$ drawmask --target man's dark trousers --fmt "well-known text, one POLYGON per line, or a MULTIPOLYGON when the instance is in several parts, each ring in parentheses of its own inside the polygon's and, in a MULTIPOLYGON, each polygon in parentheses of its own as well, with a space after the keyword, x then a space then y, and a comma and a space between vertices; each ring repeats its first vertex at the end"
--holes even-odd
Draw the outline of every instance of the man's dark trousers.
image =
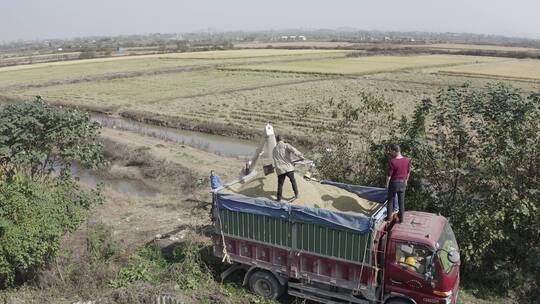
POLYGON ((295 178, 294 171, 292 171, 279 175, 278 176, 278 182, 277 197, 277 201, 280 201, 282 197, 283 187, 284 182, 286 177, 288 177, 291 182, 292 186, 295 196, 296 197, 298 196, 298 192, 297 185, 295 178))
POLYGON ((394 200, 397 193, 399 208, 399 215, 400 223, 402 223, 404 218, 404 213, 405 195, 406 185, 405 181, 391 181, 389 185, 388 194, 387 216, 387 220, 389 220, 394 212, 394 200))

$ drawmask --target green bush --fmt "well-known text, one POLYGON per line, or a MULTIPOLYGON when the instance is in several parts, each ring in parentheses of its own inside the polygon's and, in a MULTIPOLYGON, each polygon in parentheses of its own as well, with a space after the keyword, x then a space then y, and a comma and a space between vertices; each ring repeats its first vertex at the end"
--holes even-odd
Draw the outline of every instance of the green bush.
MULTIPOLYGON (((465 85, 441 90, 434 100, 424 100, 418 104, 412 117, 385 121, 389 129, 382 129, 379 138, 362 135, 356 137, 347 135, 358 128, 369 129, 364 120, 345 114, 356 112, 350 105, 336 109, 342 118, 337 133, 342 135, 332 137, 322 148, 318 160, 318 168, 324 177, 355 183, 382 186, 389 159, 388 144, 399 143, 405 155, 412 158, 413 169, 407 192, 407 209, 419 210, 442 214, 450 219, 458 240, 462 256, 462 275, 464 284, 483 286, 501 293, 506 293, 512 290, 524 298, 538 297, 540 276, 540 230, 538 226, 540 219, 540 166, 540 93, 526 94, 512 87, 498 83, 479 89, 465 85), (367 143, 369 150, 362 149, 367 143)), ((367 105, 361 112, 369 113, 367 105)))
POLYGON ((515 290, 522 295, 538 293, 540 242, 539 215, 540 207, 540 170, 538 166, 540 159, 540 94, 525 95, 514 88, 503 84, 492 84, 483 89, 474 89, 469 86, 453 87, 441 91, 434 101, 426 101, 417 108, 413 121, 404 120, 400 127, 403 132, 389 141, 401 143, 406 154, 413 157, 414 170, 412 174, 408 201, 411 208, 440 213, 450 218, 459 242, 463 261, 464 278, 470 281, 497 288, 500 292, 515 290))
POLYGON ((137 282, 141 282, 156 283, 160 282, 160 279, 167 267, 167 262, 164 258, 160 249, 160 248, 153 246, 145 246, 140 249, 129 257, 129 260, 127 265, 120 269, 115 278, 111 280, 109 285, 113 288, 119 288, 126 287, 131 284, 137 282))
POLYGON ((99 140, 99 133, 101 126, 96 122, 92 122, 88 113, 68 108, 51 105, 45 102, 39 97, 33 102, 18 103, 7 105, 0 110, 0 168, 8 182, 16 172, 24 172, 34 178, 48 175, 51 171, 61 171, 69 168, 72 162, 77 162, 87 169, 94 169, 104 164, 103 147, 99 140))
POLYGON ((24 281, 33 275, 38 269, 54 259, 58 252, 63 238, 66 233, 74 231, 86 217, 88 208, 93 204, 99 202, 99 196, 92 192, 84 191, 75 183, 69 180, 55 179, 48 179, 38 182, 24 175, 15 175, 10 183, 0 183, 0 284, 4 287, 10 286, 19 281, 24 281))

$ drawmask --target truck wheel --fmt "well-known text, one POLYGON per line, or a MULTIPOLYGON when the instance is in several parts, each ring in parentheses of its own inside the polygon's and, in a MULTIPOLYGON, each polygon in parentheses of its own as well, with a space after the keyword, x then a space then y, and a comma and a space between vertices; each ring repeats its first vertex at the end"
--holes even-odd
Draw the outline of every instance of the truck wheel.
POLYGON ((284 286, 280 284, 273 274, 266 271, 257 271, 252 274, 249 280, 249 285, 252 292, 262 297, 269 299, 277 299, 283 294, 284 290, 284 286))

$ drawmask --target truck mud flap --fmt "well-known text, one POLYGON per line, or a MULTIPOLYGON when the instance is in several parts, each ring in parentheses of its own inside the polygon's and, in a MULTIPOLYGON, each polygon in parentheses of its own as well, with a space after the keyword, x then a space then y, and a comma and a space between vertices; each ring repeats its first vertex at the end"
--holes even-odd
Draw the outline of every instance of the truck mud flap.
POLYGON ((223 272, 220 275, 221 282, 222 282, 231 274, 237 270, 243 269, 241 270, 247 270, 247 268, 245 265, 238 263, 234 263, 234 264, 230 266, 223 272))
POLYGON ((288 293, 289 295, 323 303, 328 304, 338 304, 349 303, 366 304, 370 304, 371 302, 366 300, 357 298, 350 295, 344 294, 328 291, 323 290, 310 286, 300 283, 293 283, 289 282, 288 287, 288 293))

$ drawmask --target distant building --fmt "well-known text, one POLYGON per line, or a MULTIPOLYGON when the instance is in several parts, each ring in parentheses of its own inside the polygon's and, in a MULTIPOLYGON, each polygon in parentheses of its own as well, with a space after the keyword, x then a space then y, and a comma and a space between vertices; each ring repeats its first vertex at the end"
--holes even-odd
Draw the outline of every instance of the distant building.
POLYGON ((305 41, 307 40, 305 36, 301 35, 302 36, 298 36, 298 40, 305 41))
POLYGON ((63 52, 63 48, 58 48, 57 51, 61 52, 62 50, 63 52))
POLYGON ((290 38, 288 39, 292 40, 296 40, 297 37, 293 35, 292 35, 288 37, 290 38))
POLYGON ((280 39, 283 40, 288 40, 288 36, 281 36, 280 39))

